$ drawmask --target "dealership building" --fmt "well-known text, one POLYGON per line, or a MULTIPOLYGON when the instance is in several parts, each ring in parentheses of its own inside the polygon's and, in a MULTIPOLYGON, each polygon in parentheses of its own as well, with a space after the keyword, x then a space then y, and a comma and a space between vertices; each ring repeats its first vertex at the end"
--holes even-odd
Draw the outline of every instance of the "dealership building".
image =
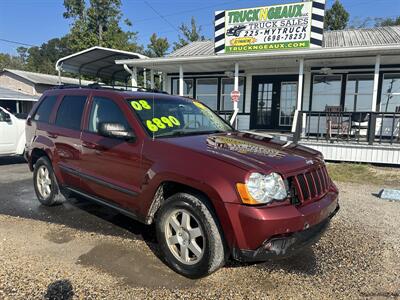
POLYGON ((322 151, 326 158, 334 160, 400 164, 400 26, 332 31, 323 31, 325 5, 324 0, 312 1, 238 10, 215 12, 215 37, 213 41, 196 41, 164 57, 158 58, 137 57, 115 60, 127 72, 123 76, 131 76, 133 86, 142 85, 155 87, 155 74, 162 74, 163 89, 169 93, 199 99, 227 120, 237 113, 235 125, 239 130, 253 130, 265 133, 280 133, 298 142, 322 151), (236 97, 240 94, 238 102, 232 101, 232 90, 236 97), (138 74, 143 74, 144 82, 138 82, 138 74))

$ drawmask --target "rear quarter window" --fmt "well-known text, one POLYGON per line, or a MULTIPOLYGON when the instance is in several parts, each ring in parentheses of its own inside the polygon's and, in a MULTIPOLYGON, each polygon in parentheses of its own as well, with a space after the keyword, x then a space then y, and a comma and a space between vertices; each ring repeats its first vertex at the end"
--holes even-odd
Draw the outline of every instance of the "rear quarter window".
POLYGON ((36 121, 48 123, 49 121, 50 116, 57 99, 57 96, 46 96, 41 102, 39 106, 34 115, 33 119, 36 121))
POLYGON ((80 130, 81 126, 81 123, 83 112, 87 97, 85 96, 64 96, 60 105, 58 109, 55 124, 58 126, 75 130, 80 130))

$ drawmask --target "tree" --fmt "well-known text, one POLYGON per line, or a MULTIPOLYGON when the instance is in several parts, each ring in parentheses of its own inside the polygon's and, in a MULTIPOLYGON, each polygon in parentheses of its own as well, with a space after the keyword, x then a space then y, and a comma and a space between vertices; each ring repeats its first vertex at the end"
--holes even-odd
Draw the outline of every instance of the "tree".
POLYGON ((8 54, 0 53, 0 71, 6 68, 13 69, 23 69, 24 67, 23 61, 22 61, 20 57, 14 56, 8 54))
POLYGON ((393 18, 377 18, 375 23, 375 27, 395 26, 400 25, 400 16, 393 18))
MULTIPOLYGON (((84 0, 64 0, 64 5, 66 10, 63 15, 66 18, 72 20, 70 33, 67 35, 68 43, 73 51, 79 51, 94 46, 100 46, 131 51, 141 52, 142 48, 138 46, 136 41, 137 37, 137 33, 132 31, 123 31, 121 27, 121 20, 123 16, 121 9, 121 0, 91 0, 88 2, 89 6, 86 6, 87 2, 84 0)), ((133 24, 126 18, 123 23, 130 28, 133 24)))
POLYGON ((170 46, 168 41, 167 38, 156 37, 158 36, 154 32, 150 38, 150 42, 147 46, 147 48, 144 54, 150 57, 161 57, 165 56, 170 46))
POLYGON ((30 71, 44 73, 52 74, 56 74, 55 65, 56 61, 60 58, 72 54, 73 51, 68 47, 68 40, 64 37, 62 38, 54 38, 43 44, 39 47, 30 47, 27 51, 27 56, 25 60, 25 69, 30 71))
POLYGON ((179 29, 182 35, 183 36, 179 35, 178 42, 174 42, 174 50, 176 50, 190 43, 191 42, 197 41, 201 41, 205 40, 205 38, 201 33, 201 26, 197 26, 196 22, 194 17, 191 18, 191 23, 188 27, 188 25, 182 23, 179 29))
POLYGON ((349 20, 349 14, 338 0, 335 0, 331 8, 326 11, 325 18, 325 29, 330 30, 341 30, 346 28, 349 20))

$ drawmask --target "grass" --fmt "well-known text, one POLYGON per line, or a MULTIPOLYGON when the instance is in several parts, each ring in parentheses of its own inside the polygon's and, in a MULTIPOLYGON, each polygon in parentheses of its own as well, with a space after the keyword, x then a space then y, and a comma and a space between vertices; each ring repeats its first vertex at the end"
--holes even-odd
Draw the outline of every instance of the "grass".
POLYGON ((400 187, 400 168, 380 167, 374 166, 366 164, 338 163, 328 163, 327 166, 330 177, 335 181, 339 182, 358 183, 371 184, 376 185, 395 186, 400 187))

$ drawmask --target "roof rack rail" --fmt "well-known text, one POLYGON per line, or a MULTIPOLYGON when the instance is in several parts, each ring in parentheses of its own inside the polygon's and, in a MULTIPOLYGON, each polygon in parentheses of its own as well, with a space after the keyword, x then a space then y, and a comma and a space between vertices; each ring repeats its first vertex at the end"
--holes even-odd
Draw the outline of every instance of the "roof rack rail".
POLYGON ((141 86, 136 86, 114 85, 109 85, 97 83, 91 83, 93 84, 84 85, 64 84, 58 85, 53 87, 53 89, 61 89, 80 88, 101 89, 111 90, 122 91, 129 91, 133 88, 137 89, 138 92, 150 92, 154 93, 169 94, 166 92, 161 90, 145 88, 141 86))

